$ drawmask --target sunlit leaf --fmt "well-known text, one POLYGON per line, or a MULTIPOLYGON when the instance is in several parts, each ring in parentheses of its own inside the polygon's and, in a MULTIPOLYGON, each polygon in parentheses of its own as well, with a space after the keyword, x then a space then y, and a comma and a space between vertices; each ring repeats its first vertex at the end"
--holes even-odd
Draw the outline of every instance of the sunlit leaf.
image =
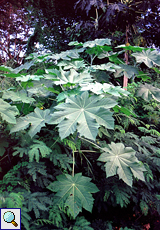
POLYGON ((87 91, 80 95, 68 97, 66 100, 66 103, 60 104, 54 108, 59 111, 53 113, 52 118, 52 122, 49 124, 58 124, 59 132, 61 139, 63 139, 73 133, 77 130, 79 132, 80 136, 84 136, 90 139, 95 140, 96 137, 98 132, 99 125, 104 125, 105 123, 106 128, 113 129, 114 127, 114 120, 112 117, 112 113, 107 110, 108 109, 113 107, 117 104, 113 99, 109 98, 102 98, 98 96, 93 96, 89 97, 89 95, 87 91), (104 115, 106 112, 106 118, 104 115))
POLYGON ((10 99, 15 102, 21 101, 25 103, 30 103, 35 101, 35 99, 27 96, 27 94, 22 92, 6 91, 4 91, 3 94, 2 98, 5 99, 10 99))
POLYGON ((137 95, 137 96, 141 96, 144 100, 148 101, 152 99, 153 98, 159 102, 160 102, 160 89, 146 83, 142 85, 138 88, 137 95))
POLYGON ((133 180, 133 176, 138 179, 145 181, 143 173, 143 171, 146 171, 143 165, 141 165, 135 155, 135 151, 130 147, 126 147, 121 143, 113 143, 113 142, 107 146, 110 146, 107 148, 108 147, 103 148, 103 152, 98 159, 100 161, 105 162, 106 176, 107 178, 113 176, 117 174, 119 175, 119 179, 121 179, 127 184, 132 187, 133 180))
POLYGON ((1 99, 0 100, 0 114, 3 120, 4 120, 11 124, 16 124, 16 116, 17 114, 18 116, 19 112, 16 106, 11 106, 10 104, 6 102, 1 99))
POLYGON ((150 49, 146 50, 147 51, 143 50, 140 54, 139 52, 135 53, 132 54, 132 57, 133 55, 136 59, 137 63, 141 63, 143 62, 150 68, 151 68, 155 65, 156 65, 160 66, 160 55, 158 51, 156 50, 151 51, 150 49))
POLYGON ((40 110, 39 108, 35 108, 34 112, 30 113, 27 115, 23 117, 21 117, 17 119, 17 124, 12 127, 10 131, 10 133, 13 133, 18 131, 23 130, 29 127, 29 125, 31 125, 28 134, 32 137, 38 132, 40 131, 42 127, 45 127, 45 124, 50 122, 51 118, 52 118, 50 114, 50 110, 49 109, 45 110, 40 110))
MULTIPOLYGON (((85 72, 78 73, 75 69, 71 69, 68 71, 64 71, 60 66, 60 71, 56 70, 52 70, 48 69, 46 71, 50 74, 54 73, 53 74, 53 77, 49 76, 50 80, 52 77, 52 79, 56 79, 59 81, 54 81, 54 84, 58 85, 63 84, 72 83, 76 84, 81 83, 90 82, 92 81, 92 77, 87 71, 85 72)), ((45 74, 46 78, 48 78, 47 75, 46 76, 45 74)))
POLYGON ((91 48, 95 46, 98 46, 111 45, 111 39, 105 38, 107 39, 96 39, 92 41, 88 41, 83 44, 83 47, 90 47, 91 48))

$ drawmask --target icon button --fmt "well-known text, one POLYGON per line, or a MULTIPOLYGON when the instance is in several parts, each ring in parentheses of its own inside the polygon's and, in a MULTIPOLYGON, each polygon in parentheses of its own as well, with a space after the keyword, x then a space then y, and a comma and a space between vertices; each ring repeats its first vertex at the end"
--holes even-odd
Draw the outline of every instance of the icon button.
POLYGON ((19 208, 1 208, 0 211, 1 218, 0 219, 0 230, 20 230, 21 228, 21 209, 19 208))
POLYGON ((12 223, 16 228, 18 225, 15 221, 15 216, 13 212, 9 211, 8 211, 4 213, 3 217, 4 221, 8 223, 12 223))

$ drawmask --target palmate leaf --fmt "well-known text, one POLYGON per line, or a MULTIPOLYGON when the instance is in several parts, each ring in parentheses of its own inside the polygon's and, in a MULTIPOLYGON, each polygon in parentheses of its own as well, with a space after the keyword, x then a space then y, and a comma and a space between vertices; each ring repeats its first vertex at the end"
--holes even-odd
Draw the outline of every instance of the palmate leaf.
POLYGON ((16 81, 26 82, 32 80, 37 80, 38 82, 41 78, 45 78, 41 75, 22 75, 18 77, 16 77, 16 81))
POLYGON ((121 69, 121 67, 110 62, 106 63, 108 64, 95 65, 91 65, 93 66, 89 67, 89 70, 92 70, 90 71, 95 70, 103 70, 112 72, 116 72, 116 70, 121 69))
POLYGON ((158 51, 156 50, 151 51, 150 49, 145 51, 144 49, 141 53, 139 52, 133 53, 132 56, 134 56, 136 59, 137 63, 141 63, 143 62, 150 68, 154 66, 155 65, 156 65, 160 66, 160 55, 158 51))
POLYGON ((3 94, 2 98, 5 99, 10 99, 15 102, 20 101, 22 101, 24 103, 30 103, 35 101, 35 99, 33 98, 28 97, 26 93, 20 92, 9 91, 5 91, 3 94))
POLYGON ((124 44, 120 45, 119 45, 116 47, 114 48, 122 48, 126 50, 130 50, 134 52, 139 51, 140 51, 140 52, 144 50, 148 50, 148 48, 141 47, 137 46, 130 46, 132 45, 127 46, 124 44))
POLYGON ((46 79, 53 79, 58 81, 54 81, 54 84, 58 85, 63 84, 72 83, 76 84, 85 82, 87 83, 92 81, 92 76, 87 72, 78 73, 76 70, 72 69, 69 70, 71 71, 66 71, 62 70, 61 66, 59 71, 55 69, 51 70, 53 69, 48 69, 45 71, 52 75, 47 76, 47 74, 45 75, 46 79))
POLYGON ((18 131, 23 130, 29 127, 30 123, 31 125, 30 129, 28 133, 32 138, 37 132, 39 132, 43 126, 44 127, 45 127, 45 123, 49 123, 52 117, 50 114, 50 110, 49 109, 45 110, 40 110, 39 108, 35 108, 34 112, 30 113, 27 115, 23 117, 18 118, 17 121, 16 125, 15 125, 10 129, 10 133, 13 133, 18 131))
POLYGON ((63 51, 62 52, 58 54, 59 53, 53 54, 48 56, 48 59, 52 59, 57 60, 61 59, 64 60, 68 60, 70 61, 72 59, 78 59, 79 57, 79 53, 84 51, 84 48, 79 48, 81 49, 75 49, 63 51))
POLYGON ((85 61, 83 60, 79 61, 71 61, 73 62, 69 61, 62 61, 56 66, 63 66, 65 71, 66 70, 67 70, 72 68, 76 70, 80 69, 78 68, 83 68, 87 65, 83 62, 85 61))
POLYGON ((135 74, 138 75, 139 73, 137 68, 129 65, 123 64, 118 65, 122 68, 120 70, 119 68, 115 74, 114 72, 114 76, 117 77, 122 77, 120 76, 124 75, 128 78, 130 78, 134 76, 135 74))
POLYGON ((160 89, 146 83, 142 85, 140 85, 139 89, 138 87, 137 96, 141 96, 144 100, 149 101, 152 99, 154 99, 158 101, 159 103, 160 101, 160 89))
POLYGON ((96 39, 92 41, 88 41, 83 44, 83 46, 84 48, 89 47, 91 48, 95 46, 98 46, 111 45, 111 39, 105 38, 107 39, 102 39, 104 38, 100 39, 96 39))
POLYGON ((81 91, 89 90, 93 92, 98 95, 104 93, 104 92, 107 93, 112 94, 110 95, 118 96, 118 97, 122 95, 120 94, 126 95, 130 94, 130 93, 119 86, 115 86, 107 83, 102 84, 98 82, 94 82, 96 83, 81 84, 81 91))
POLYGON ((145 181, 143 173, 143 171, 146 171, 143 165, 141 165, 135 155, 135 151, 130 147, 126 147, 121 143, 113 143, 113 142, 107 146, 109 146, 109 148, 103 148, 103 152, 98 159, 99 161, 106 162, 105 166, 106 170, 106 176, 107 178, 115 175, 118 174, 120 179, 122 179, 127 185, 132 186, 132 178, 133 176, 138 179, 145 181))
POLYGON ((95 184, 91 183, 91 178, 85 177, 80 173, 78 173, 73 177, 67 174, 63 175, 59 175, 57 178, 58 181, 56 181, 50 184, 47 188, 52 191, 56 192, 55 199, 55 204, 61 205, 63 204, 66 208, 67 206, 69 212, 73 217, 74 218, 81 212, 83 208, 90 212, 92 211, 93 203, 94 200, 91 194, 91 193, 95 193, 99 191, 95 184))
POLYGON ((3 120, 4 120, 11 124, 16 124, 16 120, 15 116, 19 114, 19 112, 16 106, 12 106, 8 103, 4 101, 1 98, 0 101, 0 114, 3 120))
POLYGON ((73 133, 77 130, 79 132, 80 136, 85 136, 85 137, 90 139, 95 140, 96 137, 98 132, 99 125, 102 125, 110 129, 114 129, 114 120, 112 116, 112 114, 108 109, 113 107, 117 104, 113 99, 109 98, 102 98, 99 96, 94 96, 96 95, 89 97, 88 91, 84 92, 80 95, 68 97, 66 100, 66 103, 60 104, 54 108, 60 111, 58 111, 54 112, 52 116, 52 120, 49 124, 58 124, 59 132, 61 139, 63 139, 73 133))

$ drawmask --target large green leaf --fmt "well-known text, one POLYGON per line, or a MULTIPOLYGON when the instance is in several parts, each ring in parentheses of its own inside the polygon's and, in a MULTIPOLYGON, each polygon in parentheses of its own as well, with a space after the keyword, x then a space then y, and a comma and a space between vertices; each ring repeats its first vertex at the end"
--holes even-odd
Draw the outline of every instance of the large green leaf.
POLYGON ((120 179, 122 179, 127 185, 132 186, 132 184, 133 176, 138 179, 145 181, 143 173, 143 171, 146 171, 144 167, 138 160, 135 155, 135 151, 130 147, 126 147, 121 143, 113 143, 113 142, 107 146, 110 146, 107 148, 108 147, 103 148, 103 152, 98 159, 100 161, 105 162, 106 176, 107 178, 115 175, 118 174, 120 179))
POLYGON ((15 116, 19 114, 19 112, 16 106, 12 106, 8 103, 4 101, 1 98, 0 101, 0 114, 3 120, 4 120, 11 124, 16 124, 16 120, 15 116))
POLYGON ((160 102, 160 89, 146 83, 143 85, 142 85, 139 87, 137 92, 137 96, 141 96, 144 100, 148 101, 152 99, 153 98, 159 102, 160 102))
POLYGON ((78 173, 73 177, 67 174, 57 176, 57 181, 54 182, 50 184, 47 188, 52 191, 56 192, 55 199, 55 204, 63 205, 68 208, 69 213, 75 218, 82 210, 82 208, 83 208, 90 212, 92 211, 93 203, 94 200, 91 194, 91 193, 95 193, 99 191, 95 184, 91 183, 91 178, 85 177, 80 173, 78 173))
POLYGON ((18 77, 16 77, 16 79, 17 81, 26 82, 30 80, 38 80, 38 82, 41 78, 45 78, 41 75, 22 75, 18 77))
POLYGON ((90 66, 92 67, 87 68, 92 71, 93 70, 103 70, 113 72, 117 72, 115 71, 122 68, 120 67, 119 66, 114 64, 110 62, 106 63, 108 64, 94 65, 90 66))
POLYGON ((57 65, 59 66, 63 66, 64 68, 64 70, 72 69, 72 68, 76 70, 81 69, 79 68, 83 68, 87 65, 84 63, 84 60, 79 60, 81 61, 78 60, 76 61, 71 61, 73 62, 69 61, 62 61, 57 65))
POLYGON ((123 64, 118 65, 122 68, 120 69, 118 69, 116 73, 113 75, 116 77, 122 77, 120 76, 124 75, 128 78, 130 78, 134 76, 135 74, 139 74, 138 69, 135 67, 129 65, 123 64))
POLYGON ((151 51, 150 49, 145 51, 144 49, 140 54, 140 52, 134 53, 131 55, 134 56, 136 59, 137 63, 141 63, 144 62, 149 68, 154 67, 152 66, 156 65, 160 66, 160 55, 158 51, 157 50, 151 51))
POLYGON ((84 83, 88 82, 87 83, 92 81, 92 76, 87 72, 78 73, 76 70, 72 69, 69 70, 71 71, 66 71, 62 70, 61 66, 59 71, 55 69, 51 70, 53 69, 48 69, 45 71, 49 73, 49 76, 45 75, 46 79, 56 79, 59 81, 54 81, 54 84, 58 85, 70 83, 78 84, 79 83, 84 83))
POLYGON ((89 90, 93 92, 98 95, 100 94, 107 93, 112 94, 110 95, 118 96, 118 97, 122 95, 120 94, 126 95, 130 94, 130 93, 119 86, 115 86, 107 83, 102 84, 98 82, 94 82, 96 83, 81 84, 81 91, 84 91, 89 90))
POLYGON ((60 104, 54 108, 58 110, 59 110, 52 115, 52 122, 49 123, 52 124, 58 124, 59 132, 61 139, 63 139, 76 131, 76 129, 77 129, 80 135, 90 139, 95 140, 96 137, 98 132, 99 125, 103 125, 107 128, 112 129, 114 129, 114 120, 112 117, 112 113, 106 109, 108 109, 114 107, 117 103, 113 100, 109 98, 103 98, 99 96, 93 96, 89 97, 88 91, 84 92, 80 95, 68 97, 66 100, 66 103, 60 104))
POLYGON ((52 95, 54 94, 50 92, 47 88, 52 86, 53 82, 51 80, 41 79, 38 81, 33 81, 33 84, 34 86, 27 89, 27 91, 29 95, 30 96, 35 95, 39 97, 47 97, 51 95, 52 95))
POLYGON ((111 45, 111 39, 105 38, 107 39, 96 39, 92 41, 88 41, 83 44, 83 47, 86 47, 84 48, 88 47, 93 48, 91 47, 98 46, 111 45))
POLYGON ((21 117, 17 119, 17 124, 12 127, 10 131, 10 133, 16 132, 28 128, 31 123, 30 129, 28 133, 32 138, 36 133, 40 131, 42 127, 45 127, 45 123, 49 123, 51 119, 52 118, 50 114, 50 110, 49 109, 45 110, 40 110, 39 108, 35 108, 34 112, 31 113, 23 117, 21 117))
POLYGON ((26 93, 22 92, 6 91, 4 91, 2 98, 5 99, 10 99, 15 102, 21 101, 25 103, 30 103, 35 101, 35 99, 33 98, 28 97, 26 93))
POLYGON ((84 51, 84 48, 79 48, 81 49, 75 49, 63 51, 61 53, 57 54, 53 54, 48 56, 48 60, 49 59, 60 60, 58 59, 67 60, 75 59, 79 58, 79 53, 84 51))
POLYGON ((30 61, 32 62, 26 62, 25 64, 21 65, 13 70, 14 73, 18 73, 22 70, 27 70, 32 66, 34 65, 34 61, 30 61))
POLYGON ((148 48, 141 47, 137 46, 130 46, 132 45, 127 46, 124 44, 125 45, 121 44, 123 45, 119 45, 116 47, 114 48, 122 48, 126 50, 130 50, 134 52, 139 51, 148 50, 148 48))

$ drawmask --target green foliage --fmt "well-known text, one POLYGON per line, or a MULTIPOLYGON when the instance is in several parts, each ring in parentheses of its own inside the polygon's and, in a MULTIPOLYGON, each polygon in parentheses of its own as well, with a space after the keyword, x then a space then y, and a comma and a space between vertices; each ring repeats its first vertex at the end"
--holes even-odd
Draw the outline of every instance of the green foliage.
POLYGON ((3 156, 5 152, 7 147, 8 147, 9 143, 10 142, 7 142, 5 138, 0 138, 0 156, 3 156))
POLYGON ((15 193, 11 192, 6 199, 5 202, 7 208, 22 208, 22 202, 24 198, 23 197, 21 194, 22 193, 15 193))
POLYGON ((152 86, 153 85, 148 85, 146 82, 145 84, 140 86, 137 92, 137 96, 141 96, 143 98, 148 101, 152 99, 152 98, 159 102, 160 102, 160 89, 157 88, 152 86))
POLYGON ((160 56, 159 52, 155 50, 151 51, 150 49, 146 50, 146 51, 144 50, 143 49, 141 53, 133 53, 132 56, 134 56, 136 59, 137 63, 142 63, 143 61, 146 65, 147 66, 151 68, 152 67, 155 65, 156 65, 160 66, 160 56))
POLYGON ((13 156, 18 155, 16 154, 20 154, 20 157, 23 157, 23 154, 25 154, 29 156, 29 162, 33 162, 34 158, 36 159, 36 162, 39 162, 40 156, 40 152, 42 157, 42 158, 47 156, 48 154, 49 156, 52 151, 49 147, 47 147, 45 143, 41 141, 35 139, 34 141, 33 139, 33 144, 26 148, 27 147, 17 147, 13 148, 17 151, 13 152, 13 156))
POLYGON ((8 92, 4 92, 2 98, 5 99, 10 99, 15 102, 20 101, 22 101, 24 103, 30 103, 35 101, 35 99, 33 98, 28 97, 26 93, 21 92, 7 91, 8 92))
POLYGON ((147 216, 149 207, 148 206, 144 200, 141 200, 140 205, 141 210, 144 215, 147 216))
POLYGON ((46 196, 46 193, 40 192, 37 192, 33 193, 28 193, 24 194, 25 203, 28 210, 29 211, 33 210, 36 218, 40 218, 40 211, 48 211, 48 208, 46 206, 47 204, 51 205, 52 203, 51 199, 46 196))
POLYGON ((1 99, 0 100, 0 114, 2 118, 2 119, 11 124, 16 124, 16 117, 15 119, 16 115, 18 115, 19 113, 19 112, 16 106, 12 106, 8 103, 1 99))
POLYGON ((38 173, 42 175, 47 176, 46 167, 43 163, 39 162, 40 163, 35 162, 31 162, 33 163, 28 164, 27 168, 29 169, 28 171, 28 175, 29 173, 32 177, 34 182, 35 181, 37 180, 37 175, 38 173))
POLYGON ((58 152, 57 149, 54 149, 50 155, 50 161, 53 162, 54 165, 59 167, 61 169, 67 171, 67 170, 71 171, 71 166, 69 165, 73 162, 72 161, 71 157, 67 156, 67 154, 62 153, 64 154, 58 152))
POLYGON ((120 205, 122 208, 127 206, 130 202, 129 197, 130 199, 130 195, 126 192, 126 188, 120 187, 119 189, 118 186, 114 185, 113 188, 113 192, 116 197, 116 203, 120 205))
MULTIPOLYGON (((71 69, 69 71, 65 71, 60 67, 60 71, 59 71, 56 69, 46 69, 46 73, 48 73, 45 75, 46 79, 54 79, 55 81, 54 83, 57 85, 65 84, 70 83, 77 84, 84 83, 88 83, 92 81, 91 75, 89 73, 85 72, 78 73, 76 70, 71 68, 72 66, 67 65, 67 68, 71 69)), ((61 62, 60 63, 62 66, 61 62)), ((64 69, 66 69, 65 67, 64 69)))
POLYGON ((148 218, 149 214, 153 218, 152 212, 158 219, 160 214, 159 187, 160 167, 160 155, 159 82, 152 82, 155 78, 155 66, 159 66, 159 54, 155 50, 123 45, 116 48, 112 48, 110 39, 103 38, 81 43, 75 41, 71 42, 70 46, 74 45, 76 48, 57 53, 31 54, 27 57, 29 61, 15 69, 1 66, 0 70, 5 78, 14 77, 15 83, 14 87, 3 89, 0 94, 0 113, 1 117, 0 130, 0 165, 1 169, 0 192, 0 207, 22 207, 22 224, 24 229, 50 229, 54 228, 65 229, 112 229, 127 226, 131 226, 136 229, 145 228, 141 223, 145 223, 144 217, 148 218), (132 82, 128 87, 128 91, 123 89, 119 84, 120 80, 115 80, 115 76, 120 77, 125 74, 132 82), (130 65, 126 65, 122 59, 124 52, 129 51, 137 52, 130 57, 130 65), (139 64, 143 62, 147 64, 145 68, 139 64), (125 50, 116 52, 117 48, 125 50), (93 214, 86 214, 86 210, 93 214), (91 216, 97 217, 94 221, 91 216), (136 214, 136 227, 134 216, 136 214), (123 216, 123 211, 128 219, 123 216), (148 79, 147 83, 142 83, 148 79), (122 216, 120 211, 122 207, 122 216))
POLYGON ((30 230, 30 227, 29 227, 31 219, 30 215, 28 213, 28 209, 24 207, 21 209, 21 221, 26 230, 30 230))
POLYGON ((36 133, 40 131, 42 127, 45 127, 45 123, 50 123, 51 118, 52 118, 50 114, 50 110, 49 109, 45 110, 40 110, 39 108, 35 108, 34 112, 31 113, 23 117, 18 118, 16 124, 16 125, 11 128, 10 133, 13 133, 18 131, 23 130, 29 127, 29 125, 31 125, 30 130, 28 133, 32 138, 36 133))
POLYGON ((63 212, 57 205, 55 205, 51 207, 49 211, 49 221, 53 222, 51 223, 58 227, 62 227, 63 226, 63 222, 66 221, 66 217, 63 212))
POLYGON ((57 178, 58 181, 56 181, 49 185, 48 188, 49 189, 54 192, 58 192, 56 194, 55 200, 55 204, 61 205, 62 204, 66 207, 68 207, 68 211, 70 215, 74 218, 82 211, 82 207, 91 213, 93 205, 93 200, 94 200, 91 194, 91 193, 95 193, 99 191, 95 184, 91 183, 90 180, 92 179, 83 176, 80 172, 73 177, 69 175, 59 175, 57 178))
POLYGON ((85 229, 86 230, 93 230, 93 228, 88 225, 90 225, 90 221, 89 223, 82 215, 82 217, 78 217, 76 220, 76 221, 72 229, 75 230, 85 229))
POLYGON ((132 148, 128 147, 124 148, 126 147, 121 143, 116 143, 116 144, 112 142, 109 146, 109 148, 102 148, 103 152, 98 159, 99 161, 106 162, 105 166, 106 170, 106 177, 114 176, 114 175, 118 174, 120 179, 121 179, 127 184, 130 186, 132 186, 132 176, 143 181, 145 181, 143 173, 145 170, 144 166, 141 164, 135 156, 135 152, 132 148))
POLYGON ((40 158, 39 154, 41 153, 42 157, 46 157, 46 155, 49 155, 52 151, 51 149, 46 146, 44 142, 36 140, 32 141, 35 143, 29 147, 31 148, 28 153, 29 157, 29 162, 33 162, 34 156, 36 160, 36 162, 39 162, 39 158, 40 158))
POLYGON ((52 124, 56 124, 59 123, 58 127, 61 139, 63 139, 68 136, 72 133, 73 134, 76 130, 76 128, 81 136, 83 136, 82 135, 90 139, 95 140, 96 136, 97 136, 99 124, 105 126, 106 128, 113 129, 114 125, 114 121, 112 117, 112 113, 108 110, 106 110, 113 107, 117 104, 114 100, 105 98, 103 99, 97 96, 93 96, 89 98, 89 96, 88 92, 84 92, 81 96, 76 96, 78 97, 73 96, 68 98, 67 99, 65 104, 60 104, 54 108, 60 111, 58 111, 53 114, 52 119, 52 124), (79 124, 78 126, 76 125, 79 124))

